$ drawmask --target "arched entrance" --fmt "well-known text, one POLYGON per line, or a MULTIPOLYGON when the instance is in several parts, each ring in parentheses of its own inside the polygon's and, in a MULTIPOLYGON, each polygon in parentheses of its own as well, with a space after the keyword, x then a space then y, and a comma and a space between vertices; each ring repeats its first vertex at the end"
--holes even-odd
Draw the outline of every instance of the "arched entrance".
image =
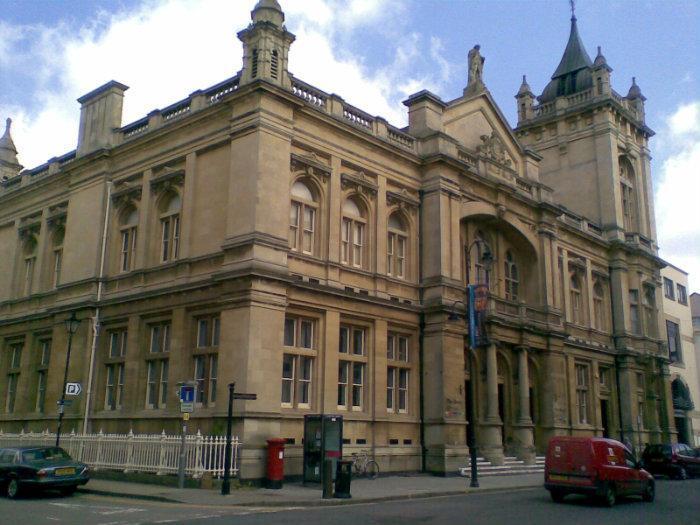
POLYGON ((693 431, 689 414, 694 408, 694 404, 691 398, 690 391, 682 378, 678 377, 672 381, 672 399, 673 403, 675 424, 678 434, 678 442, 687 444, 691 446, 694 445, 692 437, 693 431))

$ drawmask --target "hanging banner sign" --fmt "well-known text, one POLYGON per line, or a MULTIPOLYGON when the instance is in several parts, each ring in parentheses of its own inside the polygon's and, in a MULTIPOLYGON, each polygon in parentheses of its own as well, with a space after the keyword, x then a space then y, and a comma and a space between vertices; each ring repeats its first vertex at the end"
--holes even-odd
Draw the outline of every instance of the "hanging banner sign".
POLYGON ((488 341, 486 327, 486 317, 488 309, 488 300, 489 290, 487 285, 484 284, 468 285, 469 303, 469 330, 470 346, 473 348, 488 345, 488 341))

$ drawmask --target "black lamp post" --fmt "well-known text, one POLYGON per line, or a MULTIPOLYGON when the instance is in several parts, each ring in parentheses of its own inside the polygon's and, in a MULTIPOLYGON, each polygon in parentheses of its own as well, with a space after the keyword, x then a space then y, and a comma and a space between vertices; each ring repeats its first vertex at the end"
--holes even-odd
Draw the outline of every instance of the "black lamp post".
MULTIPOLYGON (((476 388, 476 379, 472 363, 471 355, 469 352, 467 356, 469 370, 470 384, 470 392, 468 392, 469 403, 467 407, 467 415, 469 422, 467 439, 470 452, 470 467, 471 471, 470 480, 470 487, 479 487, 478 478, 477 458, 476 435, 476 414, 473 394, 476 388)), ((469 276, 470 256, 472 248, 477 245, 483 244, 485 248, 481 257, 481 262, 487 274, 486 280, 488 285, 488 273, 494 261, 494 259, 488 245, 484 241, 477 239, 470 244, 466 252, 467 286, 469 285, 469 276)), ((459 300, 454 302, 453 306, 459 303, 465 304, 467 312, 465 316, 467 327, 469 327, 469 305, 459 300)), ((459 319, 459 315, 455 313, 451 313, 448 317, 452 320, 459 319)), ((469 292, 466 288, 467 302, 469 299, 469 292)), ((468 344, 469 350, 472 350, 471 344, 468 344)))
POLYGON ((73 334, 77 331, 78 326, 81 321, 77 318, 75 312, 73 311, 68 319, 65 320, 65 325, 68 336, 68 343, 65 367, 61 397, 58 408, 59 414, 56 438, 56 446, 59 447, 62 424, 65 408, 65 400, 67 383, 70 360, 73 334))

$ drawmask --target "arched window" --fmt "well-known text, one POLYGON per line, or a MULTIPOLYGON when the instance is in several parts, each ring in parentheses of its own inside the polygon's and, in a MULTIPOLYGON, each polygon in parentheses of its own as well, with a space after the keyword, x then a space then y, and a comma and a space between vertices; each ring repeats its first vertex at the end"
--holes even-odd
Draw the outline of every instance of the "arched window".
POLYGON ((517 302, 519 294, 519 273, 518 268, 510 251, 507 251, 504 263, 505 289, 505 299, 517 302))
POLYGON ((122 213, 120 223, 120 260, 119 267, 121 272, 127 272, 133 270, 135 261, 136 245, 137 229, 139 217, 137 208, 129 207, 122 213))
POLYGON ((315 242, 316 220, 318 205, 309 187, 303 182, 297 181, 292 185, 291 192, 290 227, 289 238, 290 248, 295 251, 300 251, 307 254, 314 254, 315 242))
POLYGON ((65 231, 63 227, 59 226, 54 231, 52 237, 51 258, 52 256, 52 277, 51 282, 52 288, 56 288, 60 283, 62 263, 62 254, 65 231))
POLYGON ((636 197, 634 172, 631 164, 628 159, 620 156, 619 164, 621 200, 624 225, 625 230, 630 231, 635 231, 636 227, 636 197))
POLYGON ((180 226, 181 197, 176 194, 171 194, 163 200, 161 207, 160 223, 161 225, 161 262, 165 262, 177 259, 179 254, 180 226))
POLYGON ((570 283, 571 318, 572 323, 583 325, 583 316, 582 295, 581 280, 577 272, 571 272, 570 283))
POLYGON ((594 317, 595 329, 603 331, 607 329, 607 325, 605 315, 605 301, 604 288, 600 279, 596 279, 593 289, 593 297, 594 317))
POLYGON ((407 229, 398 213, 394 213, 389 217, 388 226, 387 251, 387 274, 394 277, 403 279, 406 275, 406 258, 407 234, 407 229))
POLYGON ((21 285, 21 293, 26 296, 31 294, 32 292, 34 273, 36 263, 37 239, 33 234, 30 234, 24 242, 22 251, 24 266, 23 279, 21 285))
POLYGON ((364 207, 359 205, 353 198, 346 198, 343 204, 342 209, 341 240, 341 263, 360 268, 365 267, 365 233, 367 221, 364 207))
POLYGON ((491 248, 487 236, 480 230, 476 232, 475 239, 466 249, 470 251, 467 255, 468 261, 470 256, 474 263, 474 272, 475 282, 473 278, 468 279, 468 283, 483 284, 487 284, 490 289, 491 273, 489 266, 484 257, 487 253, 492 254, 491 248))

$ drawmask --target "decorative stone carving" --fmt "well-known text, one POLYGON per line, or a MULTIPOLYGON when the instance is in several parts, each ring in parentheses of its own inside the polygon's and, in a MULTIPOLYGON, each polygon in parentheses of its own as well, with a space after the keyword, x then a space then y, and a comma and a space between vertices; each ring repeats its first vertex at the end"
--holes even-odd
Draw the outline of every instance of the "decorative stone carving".
POLYGON ((482 80, 483 72, 483 65, 486 59, 480 55, 480 45, 476 44, 468 53, 468 83, 465 92, 474 93, 484 89, 483 78, 482 80))
POLYGON ((388 205, 392 206, 396 206, 403 211, 409 208, 417 208, 421 202, 410 193, 406 188, 402 188, 399 192, 387 191, 386 194, 386 200, 388 205))
POLYGON ((354 174, 345 173, 341 174, 341 185, 343 190, 351 189, 361 194, 367 194, 376 195, 378 190, 378 186, 374 180, 360 171, 354 174))
POLYGON ((46 219, 47 225, 52 229, 60 228, 65 226, 67 215, 67 201, 50 207, 46 219))
POLYGON ((41 228, 41 212, 35 214, 21 219, 18 230, 19 235, 22 240, 25 240, 32 236, 38 236, 40 232, 41 228))
POLYGON ((331 169, 320 161, 316 154, 312 152, 308 152, 308 154, 301 154, 291 153, 290 168, 292 172, 296 172, 301 171, 310 176, 319 176, 322 180, 326 180, 330 175, 331 169))
POLYGON ((481 135, 482 144, 477 147, 478 153, 488 158, 509 167, 513 164, 508 155, 504 144, 502 140, 495 131, 492 131, 491 135, 481 135))
POLYGON ((128 204, 134 204, 141 199, 142 192, 142 188, 140 184, 136 185, 126 186, 112 193, 112 200, 116 208, 120 208, 128 204))
POLYGON ((157 176, 150 181, 150 183, 154 193, 159 194, 166 192, 176 187, 180 187, 184 185, 185 172, 184 169, 180 169, 174 170, 166 168, 163 173, 157 176))

